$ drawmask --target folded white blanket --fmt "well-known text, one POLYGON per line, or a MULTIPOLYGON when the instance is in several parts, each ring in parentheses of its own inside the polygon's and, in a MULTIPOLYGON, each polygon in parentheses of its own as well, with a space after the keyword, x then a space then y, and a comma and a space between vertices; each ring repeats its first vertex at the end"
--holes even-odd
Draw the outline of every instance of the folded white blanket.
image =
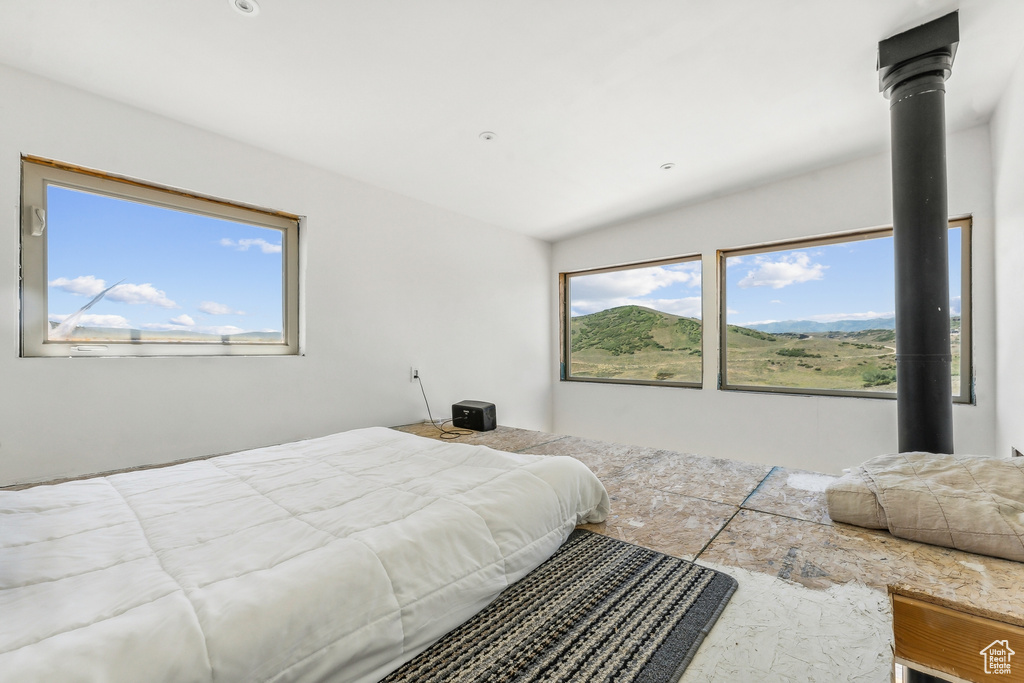
POLYGON ((877 456, 827 486, 826 493, 829 515, 833 520, 871 528, 889 529, 893 536, 1024 562, 1024 458, 1005 459, 912 452, 877 456))

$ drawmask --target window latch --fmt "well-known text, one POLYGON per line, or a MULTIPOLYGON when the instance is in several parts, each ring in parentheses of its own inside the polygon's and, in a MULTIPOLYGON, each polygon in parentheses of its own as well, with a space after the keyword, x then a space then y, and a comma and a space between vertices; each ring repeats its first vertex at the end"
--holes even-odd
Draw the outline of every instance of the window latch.
POLYGON ((37 237, 42 236, 46 226, 46 213, 45 209, 38 207, 30 207, 30 221, 31 235, 37 237))

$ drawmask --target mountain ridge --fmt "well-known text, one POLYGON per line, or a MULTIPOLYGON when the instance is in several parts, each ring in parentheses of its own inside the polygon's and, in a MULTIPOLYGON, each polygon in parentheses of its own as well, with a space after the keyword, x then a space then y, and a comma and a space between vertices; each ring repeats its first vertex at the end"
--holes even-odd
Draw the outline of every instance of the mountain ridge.
POLYGON ((771 333, 798 333, 827 332, 831 331, 840 332, 855 332, 873 329, 895 330, 895 317, 882 317, 882 318, 860 319, 849 319, 826 322, 822 322, 807 320, 791 320, 766 323, 744 325, 748 328, 771 333))

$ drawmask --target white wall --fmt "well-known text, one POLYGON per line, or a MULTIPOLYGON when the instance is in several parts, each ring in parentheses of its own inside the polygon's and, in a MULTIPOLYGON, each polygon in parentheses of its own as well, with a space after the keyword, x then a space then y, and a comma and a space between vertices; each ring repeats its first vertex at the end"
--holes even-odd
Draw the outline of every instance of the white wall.
POLYGON ((995 208, 996 222, 995 241, 996 299, 997 321, 996 336, 998 368, 997 397, 997 431, 996 454, 1003 456, 1009 455, 1012 447, 1024 453, 1024 300, 1024 283, 1021 270, 1024 263, 1024 55, 1022 55, 1009 85, 992 120, 992 142, 995 183, 995 208))
POLYGON ((0 374, 0 485, 77 475, 265 445, 362 426, 403 424, 427 418, 419 388, 408 379, 411 363, 420 367, 435 417, 450 414, 450 403, 467 398, 495 402, 500 423, 534 429, 550 429, 551 383, 550 245, 76 90, 0 66, 0 374), (305 356, 278 358, 19 359, 18 355, 19 156, 24 152, 205 194, 305 215, 305 356))
MULTIPOLYGON (((556 381, 554 391, 554 428, 556 432, 834 473, 873 456, 897 450, 896 404, 892 400, 762 394, 717 390, 717 345, 716 250, 891 224, 891 177, 889 154, 885 153, 558 242, 554 245, 553 276, 560 272, 696 253, 702 254, 704 279, 704 389, 610 385, 556 381)), ((955 450, 960 453, 991 452, 994 446, 994 401, 993 218, 989 137, 987 125, 949 136, 948 144, 949 215, 973 214, 974 345, 977 405, 954 405, 955 450)))

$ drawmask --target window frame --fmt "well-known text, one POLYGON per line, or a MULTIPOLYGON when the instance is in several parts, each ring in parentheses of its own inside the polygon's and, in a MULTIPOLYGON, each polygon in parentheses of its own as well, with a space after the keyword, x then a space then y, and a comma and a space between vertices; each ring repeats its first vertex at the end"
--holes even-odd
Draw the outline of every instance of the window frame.
POLYGON ((700 382, 683 381, 651 380, 616 378, 604 378, 573 376, 571 372, 571 278, 575 277, 643 268, 694 262, 699 263, 701 267, 701 301, 703 310, 704 292, 704 279, 702 255, 698 253, 647 261, 633 262, 617 265, 559 273, 559 317, 560 381, 611 384, 666 387, 703 388, 703 378, 705 367, 704 339, 706 330, 702 314, 700 370, 700 382))
MULTIPOLYGON (((726 258, 731 257, 767 253, 888 237, 894 235, 892 226, 808 238, 787 240, 731 249, 723 249, 717 251, 718 284, 719 390, 819 396, 832 396, 896 400, 896 392, 824 389, 733 384, 728 383, 728 372, 726 258)), ((973 216, 965 215, 948 219, 948 229, 961 228, 961 280, 960 393, 951 397, 952 403, 975 404, 974 372, 972 352, 972 236, 973 216)))
POLYGON ((275 356, 300 355, 299 336, 299 236, 301 217, 289 213, 269 210, 196 194, 91 169, 26 155, 22 157, 20 295, 20 357, 33 357, 275 356), (282 231, 282 304, 283 342, 141 341, 103 341, 93 342, 48 340, 48 290, 47 229, 39 236, 32 236, 33 208, 46 208, 47 186, 51 184, 147 205, 192 213, 282 231))

